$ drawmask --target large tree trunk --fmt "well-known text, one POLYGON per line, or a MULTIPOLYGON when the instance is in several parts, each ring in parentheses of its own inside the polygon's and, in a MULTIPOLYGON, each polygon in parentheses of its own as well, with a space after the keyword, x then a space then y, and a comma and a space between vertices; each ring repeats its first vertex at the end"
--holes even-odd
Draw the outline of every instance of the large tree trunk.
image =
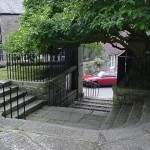
MULTIPOLYGON (((122 86, 125 86, 126 88, 141 89, 150 89, 150 54, 149 52, 150 48, 147 47, 146 43, 141 41, 141 40, 136 39, 129 42, 129 44, 137 51, 131 50, 127 50, 127 55, 125 65, 125 76, 122 86)), ((120 83, 121 85, 121 82, 120 83)))

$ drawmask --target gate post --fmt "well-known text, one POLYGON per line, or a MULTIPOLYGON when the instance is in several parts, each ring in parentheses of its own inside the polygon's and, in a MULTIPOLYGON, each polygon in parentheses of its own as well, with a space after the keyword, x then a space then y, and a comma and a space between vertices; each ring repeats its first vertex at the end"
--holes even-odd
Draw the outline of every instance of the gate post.
POLYGON ((72 80, 73 84, 72 83, 72 88, 77 90, 77 99, 81 99, 83 96, 83 85, 82 81, 83 69, 82 71, 83 65, 83 47, 79 46, 81 47, 79 47, 74 50, 74 63, 73 61, 74 65, 78 66, 77 67, 77 70, 73 72, 72 76, 72 80))

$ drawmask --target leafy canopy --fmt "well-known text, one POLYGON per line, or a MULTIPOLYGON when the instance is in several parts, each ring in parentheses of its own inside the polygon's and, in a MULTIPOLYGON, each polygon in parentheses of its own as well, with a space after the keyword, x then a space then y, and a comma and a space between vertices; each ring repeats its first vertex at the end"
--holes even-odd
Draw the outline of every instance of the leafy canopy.
POLYGON ((114 43, 120 43, 122 47, 130 49, 134 51, 136 49, 129 44, 129 37, 134 37, 142 41, 145 41, 150 48, 150 38, 148 34, 150 27, 150 0, 25 0, 24 3, 25 9, 25 13, 21 15, 21 21, 18 29, 14 32, 9 35, 5 44, 5 48, 12 51, 48 51, 53 48, 66 47, 77 46, 83 43, 99 42, 99 41, 111 43, 115 47, 119 47, 114 43))

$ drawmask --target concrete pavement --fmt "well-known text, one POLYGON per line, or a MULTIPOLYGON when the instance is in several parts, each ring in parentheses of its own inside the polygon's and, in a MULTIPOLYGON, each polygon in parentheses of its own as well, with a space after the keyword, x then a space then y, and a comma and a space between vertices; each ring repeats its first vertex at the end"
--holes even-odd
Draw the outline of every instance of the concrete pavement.
POLYGON ((101 130, 82 129, 61 125, 56 125, 48 123, 44 123, 40 122, 23 120, 12 119, 8 119, 0 118, 0 150, 150 150, 150 123, 138 127, 118 128, 119 129, 101 130))
POLYGON ((108 112, 95 111, 82 109, 73 108, 65 107, 57 107, 51 106, 53 107, 47 106, 45 106, 35 111, 29 115, 26 119, 35 121, 49 123, 54 124, 58 124, 75 127, 79 128, 90 129, 99 130, 100 127, 103 122, 107 116, 108 114, 108 112))

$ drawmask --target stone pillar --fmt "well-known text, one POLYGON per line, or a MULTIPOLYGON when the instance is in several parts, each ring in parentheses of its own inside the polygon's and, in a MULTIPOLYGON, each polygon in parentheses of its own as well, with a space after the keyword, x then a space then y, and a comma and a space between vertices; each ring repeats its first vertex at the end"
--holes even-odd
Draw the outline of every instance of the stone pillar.
POLYGON ((81 99, 83 95, 83 86, 82 81, 83 69, 82 71, 83 67, 83 47, 80 46, 80 47, 74 50, 74 65, 78 66, 77 67, 77 70, 73 72, 72 77, 73 87, 72 87, 74 90, 77 89, 77 99, 81 99))

